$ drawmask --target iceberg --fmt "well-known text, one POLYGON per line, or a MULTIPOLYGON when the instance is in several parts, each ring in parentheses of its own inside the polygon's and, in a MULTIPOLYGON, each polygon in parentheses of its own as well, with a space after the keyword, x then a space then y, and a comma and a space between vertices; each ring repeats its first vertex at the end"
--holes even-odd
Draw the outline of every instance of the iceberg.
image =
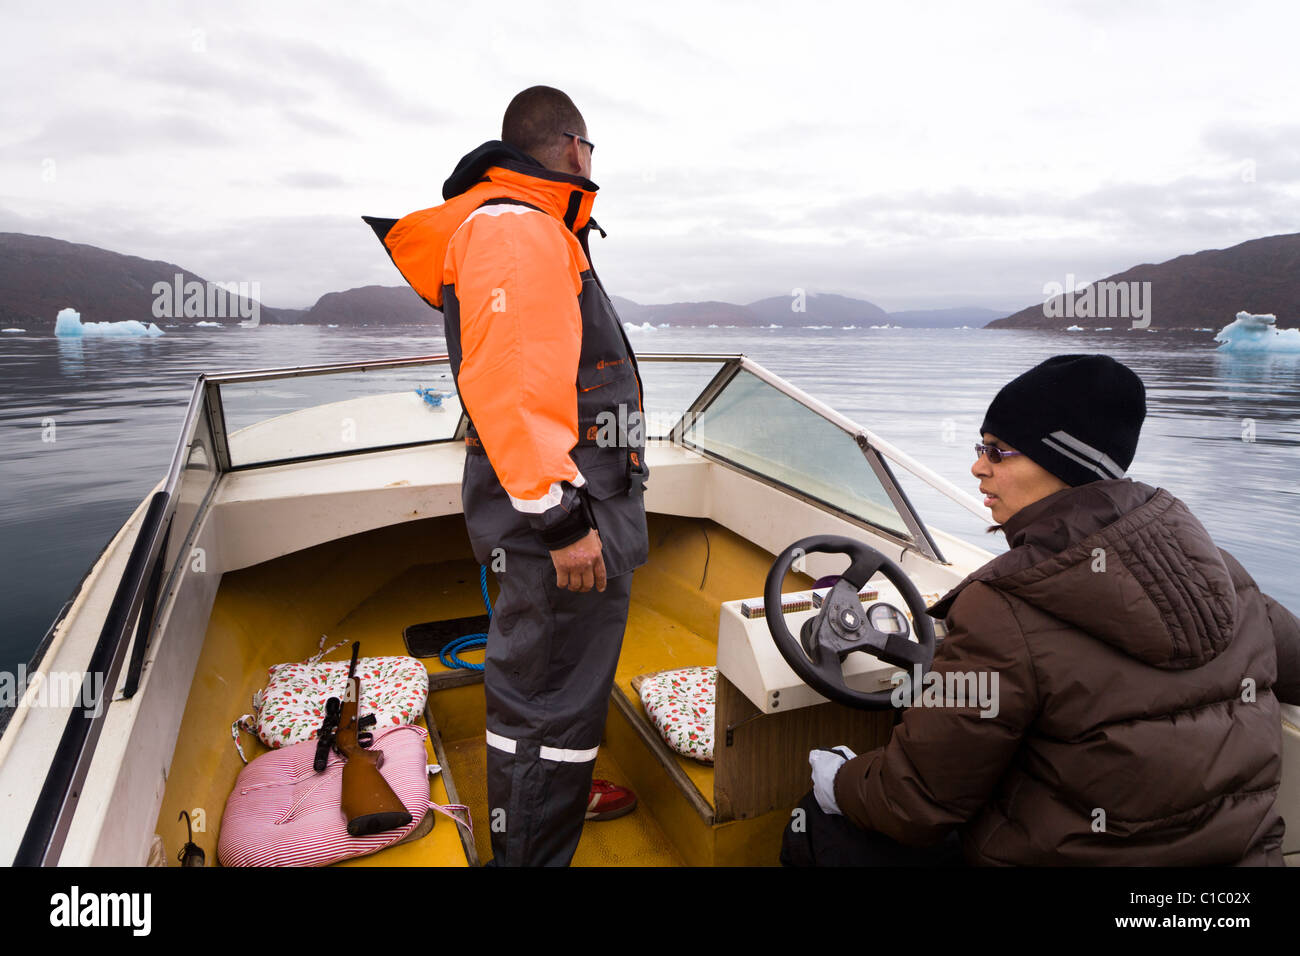
POLYGON ((19 328, 6 328, 0 331, 4 333, 23 333, 27 330, 19 328))
POLYGON ((197 327, 221 327, 221 323, 214 321, 199 321, 193 324, 197 327))
POLYGON ((95 322, 83 323, 78 311, 66 307, 57 314, 54 336, 66 338, 99 337, 154 337, 166 334, 153 323, 146 325, 136 320, 95 322))
POLYGON ((642 324, 638 324, 634 322, 624 322, 624 328, 630 332, 651 332, 656 330, 653 324, 648 321, 642 324))
POLYGON ((1249 352, 1273 351, 1284 352, 1300 352, 1300 329, 1290 329, 1280 330, 1275 327, 1276 316, 1272 314, 1252 314, 1242 311, 1237 314, 1234 321, 1215 334, 1214 340, 1221 343, 1218 351, 1249 352))

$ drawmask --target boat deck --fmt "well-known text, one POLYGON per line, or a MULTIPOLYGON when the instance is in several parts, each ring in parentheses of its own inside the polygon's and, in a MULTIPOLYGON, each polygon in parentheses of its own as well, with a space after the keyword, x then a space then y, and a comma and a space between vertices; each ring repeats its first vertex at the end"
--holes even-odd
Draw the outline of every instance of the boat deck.
MULTIPOLYGON (((218 591, 156 826, 173 858, 183 839, 179 811, 200 809, 205 829, 195 839, 215 863, 222 807, 242 766, 229 735, 230 722, 250 709, 251 695, 265 683, 267 666, 312 657, 324 632, 330 643, 360 641, 363 656, 404 655, 403 629, 414 623, 482 614, 478 567, 471 556, 460 516, 447 516, 388 527, 319 545, 225 575, 218 591)), ((645 743, 647 720, 631 681, 635 676, 671 668, 714 664, 719 603, 757 594, 771 557, 759 547, 709 521, 662 515, 650 515, 651 561, 636 573, 623 651, 618 665, 606 741, 597 760, 595 775, 632 785, 641 799, 637 810, 626 817, 586 827, 574 861, 578 865, 675 865, 715 861, 712 848, 702 857, 695 851, 716 828, 712 811, 714 768, 645 743)), ((444 774, 432 778, 431 799, 448 804, 447 774, 460 801, 472 809, 478 860, 489 859, 482 685, 465 671, 449 671, 435 658, 423 659, 435 688, 429 705, 445 754, 444 774)), ((440 814, 430 835, 350 862, 355 865, 468 865, 455 825, 440 814)), ((745 862, 775 863, 779 839, 777 843, 747 849, 745 862)), ((267 749, 251 735, 240 736, 250 760, 267 749)), ((780 820, 766 820, 760 829, 773 834, 780 820)), ((465 660, 482 661, 482 650, 465 654, 465 660)), ((344 659, 346 648, 339 648, 328 659, 344 659)), ((431 739, 428 762, 438 762, 431 739)))

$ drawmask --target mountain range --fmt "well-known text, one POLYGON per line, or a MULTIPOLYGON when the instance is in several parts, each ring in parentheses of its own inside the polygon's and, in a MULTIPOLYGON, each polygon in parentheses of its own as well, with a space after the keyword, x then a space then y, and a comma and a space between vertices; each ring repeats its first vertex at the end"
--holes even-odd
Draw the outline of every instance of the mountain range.
MULTIPOLYGON (((1068 327, 1126 329, 1147 319, 1152 329, 1222 327, 1240 310, 1275 313, 1280 327, 1300 325, 1300 233, 1252 240, 1227 249, 1203 251, 1156 264, 1143 264, 1075 289, 1069 275, 1055 288, 1045 287, 1044 300, 1008 316, 1002 311, 973 307, 889 312, 866 300, 828 293, 778 295, 742 305, 717 301, 644 305, 618 296, 613 297, 621 318, 627 323, 695 327, 866 327, 888 325, 909 328, 969 327, 1063 329, 1068 327)), ((41 236, 0 232, 0 326, 39 331, 53 329, 56 312, 65 307, 77 308, 84 321, 113 321, 131 318, 167 325, 191 325, 207 319, 234 326, 256 307, 261 323, 342 326, 420 326, 440 332, 443 318, 407 286, 368 286, 325 294, 308 309, 272 308, 256 300, 257 288, 233 289, 223 314, 184 314, 182 290, 191 283, 206 284, 202 277, 180 266, 41 236), (175 289, 164 316, 159 317, 159 282, 175 289)))
MULTIPOLYGON (((234 326, 256 306, 261 323, 339 326, 421 326, 440 332, 443 318, 407 286, 367 286, 325 294, 309 309, 272 308, 255 299, 253 288, 231 298, 222 315, 183 314, 184 290, 192 281, 204 285, 205 279, 180 265, 111 252, 97 247, 40 236, 0 232, 0 325, 36 331, 52 329, 57 311, 68 306, 80 311, 83 321, 114 321, 129 318, 166 325, 187 325, 213 320, 234 326), (158 316, 156 288, 160 282, 176 292, 167 296, 168 315, 158 316)), ((1005 313, 996 310, 973 308, 889 313, 871 302, 840 295, 818 294, 771 297, 744 305, 713 301, 644 305, 622 297, 613 297, 621 318, 628 323, 697 327, 718 326, 867 326, 889 324, 910 327, 981 326, 1005 313)))
POLYGON ((991 328, 1065 329, 1074 324, 1085 329, 1130 329, 1145 322, 1157 329, 1223 328, 1239 311, 1274 314, 1279 328, 1300 326, 1300 234, 1287 234, 1251 240, 1226 249, 1202 251, 1177 257, 1159 264, 1142 264, 1074 289, 1067 275, 1055 280, 1060 289, 1044 290, 1044 301, 987 324, 991 328), (1133 304, 1140 303, 1143 316, 1133 304))

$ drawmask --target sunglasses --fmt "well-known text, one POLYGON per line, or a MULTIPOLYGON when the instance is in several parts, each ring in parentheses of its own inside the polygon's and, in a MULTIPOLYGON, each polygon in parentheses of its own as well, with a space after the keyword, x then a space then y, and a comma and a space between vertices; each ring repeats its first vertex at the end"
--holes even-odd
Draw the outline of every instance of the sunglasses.
POLYGON ((594 154, 594 143, 584 137, 572 132, 564 132, 562 135, 570 136, 589 147, 593 156, 594 154))
POLYGON ((987 456, 990 463, 995 465, 1000 463, 1005 458, 1011 456, 1022 455, 1022 452, 1000 449, 995 446, 989 444, 977 443, 974 447, 977 455, 977 459, 983 456, 987 456))

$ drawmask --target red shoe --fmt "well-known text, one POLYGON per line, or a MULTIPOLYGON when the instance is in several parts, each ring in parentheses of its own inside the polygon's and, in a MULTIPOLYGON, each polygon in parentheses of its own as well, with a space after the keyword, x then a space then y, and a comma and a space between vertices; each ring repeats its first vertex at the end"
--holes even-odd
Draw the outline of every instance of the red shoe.
POLYGON ((637 799, 635 793, 627 788, 619 786, 607 780, 593 778, 590 794, 590 799, 585 817, 586 821, 606 821, 626 815, 637 807, 637 799))

